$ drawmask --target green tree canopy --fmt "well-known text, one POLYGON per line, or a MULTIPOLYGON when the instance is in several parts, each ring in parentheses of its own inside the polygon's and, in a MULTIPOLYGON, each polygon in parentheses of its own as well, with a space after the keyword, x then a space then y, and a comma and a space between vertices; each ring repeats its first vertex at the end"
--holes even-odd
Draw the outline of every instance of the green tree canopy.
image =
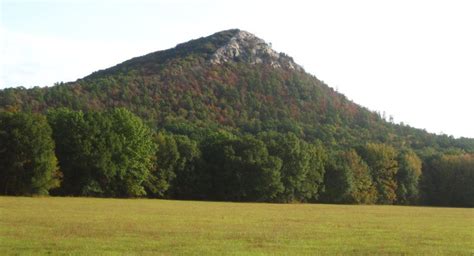
POLYGON ((206 145, 203 149, 203 159, 206 164, 202 167, 207 169, 210 173, 212 188, 212 193, 211 198, 219 200, 242 201, 270 201, 275 199, 279 193, 283 191, 280 174, 281 164, 281 160, 275 157, 269 155, 264 143, 249 135, 238 138, 227 138, 220 136, 215 138, 213 142, 206 145))
POLYGON ((177 145, 175 140, 173 136, 163 133, 158 133, 155 137, 155 141, 157 146, 156 157, 156 166, 146 183, 147 188, 150 192, 148 194, 153 196, 164 197, 166 191, 169 189, 170 183, 176 176, 175 171, 179 157, 180 157, 177 145))
POLYGON ((389 145, 372 143, 368 143, 363 147, 359 148, 359 153, 362 157, 369 167, 375 186, 377 189, 378 199, 378 203, 385 204, 392 204, 397 200, 396 194, 397 186, 396 175, 398 171, 397 152, 395 148, 389 145))
POLYGON ((141 196, 146 194, 144 185, 150 176, 150 172, 153 166, 153 160, 155 152, 155 145, 152 139, 152 132, 140 119, 127 110, 119 108, 103 112, 76 112, 65 109, 54 110, 49 113, 49 120, 53 128, 53 133, 57 146, 56 153, 59 159, 60 166, 64 173, 64 185, 58 193, 70 195, 125 196, 141 196))
POLYGON ((174 136, 179 154, 179 157, 176 162, 175 169, 176 178, 171 183, 171 187, 168 193, 171 197, 175 198, 198 199, 202 199, 205 191, 206 185, 209 181, 208 176, 199 167, 201 164, 201 154, 197 142, 194 141, 183 135, 174 136))
POLYGON ((438 154, 429 158, 423 166, 423 171, 421 181, 424 202, 433 205, 470 207, 474 207, 474 155, 472 154, 444 155, 438 154))
POLYGON ((60 173, 57 166, 57 160, 54 153, 54 143, 50 126, 49 126, 45 117, 40 114, 0 112, 0 194, 11 195, 46 195, 50 189, 58 187, 60 183, 60 173))
POLYGON ((421 174, 422 168, 422 162, 415 152, 411 150, 405 150, 400 153, 397 160, 399 165, 399 169, 396 176, 398 185, 397 190, 397 202, 401 204, 409 204, 418 202, 419 192, 418 185, 421 174))
POLYGON ((265 143, 268 149, 270 155, 277 157, 282 161, 281 177, 284 189, 278 196, 278 200, 283 202, 300 201, 307 201, 318 197, 320 186, 323 182, 325 154, 324 150, 320 144, 310 144, 300 139, 294 133, 288 133, 284 134, 275 132, 265 132, 258 135, 265 143))
POLYGON ((327 171, 325 179, 325 192, 323 196, 323 200, 328 202, 343 203, 371 204, 376 202, 377 198, 377 192, 373 183, 369 168, 365 162, 360 157, 355 150, 351 150, 343 152, 338 152, 333 158, 327 168, 327 171))

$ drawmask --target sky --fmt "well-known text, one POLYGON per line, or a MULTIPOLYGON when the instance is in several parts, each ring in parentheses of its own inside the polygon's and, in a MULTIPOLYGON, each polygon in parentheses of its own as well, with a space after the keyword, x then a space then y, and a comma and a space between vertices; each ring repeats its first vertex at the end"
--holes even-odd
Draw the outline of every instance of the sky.
POLYGON ((12 0, 0 0, 0 88, 15 87, 51 86, 56 82, 76 80, 100 69, 104 69, 136 56, 173 47, 177 44, 227 29, 238 28, 250 32, 272 44, 274 50, 287 53, 307 71, 359 104, 394 118, 395 123, 403 123, 435 133, 474 138, 474 1, 466 0, 413 0, 383 1, 379 0, 285 1, 244 0, 232 1, 197 0, 193 1, 177 0, 150 1, 42 0, 32 1, 12 0))

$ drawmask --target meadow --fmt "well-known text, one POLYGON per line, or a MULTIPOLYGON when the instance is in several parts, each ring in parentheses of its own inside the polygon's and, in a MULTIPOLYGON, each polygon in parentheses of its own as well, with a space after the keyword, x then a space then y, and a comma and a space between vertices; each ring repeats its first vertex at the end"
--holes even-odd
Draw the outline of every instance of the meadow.
POLYGON ((301 204, 234 203, 141 199, 115 199, 48 197, 0 197, 0 255, 18 254, 121 255, 126 254, 147 255, 229 255, 279 255, 356 254, 363 255, 372 254, 385 255, 389 254, 428 255, 474 255, 474 209, 425 207, 301 204))

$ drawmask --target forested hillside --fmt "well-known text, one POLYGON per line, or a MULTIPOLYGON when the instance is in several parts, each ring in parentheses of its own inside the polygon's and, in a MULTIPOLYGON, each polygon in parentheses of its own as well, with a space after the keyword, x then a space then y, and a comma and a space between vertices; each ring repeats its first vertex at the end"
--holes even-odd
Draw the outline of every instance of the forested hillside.
POLYGON ((13 139, 12 124, 20 127, 36 120, 45 120, 55 145, 54 154, 58 160, 57 168, 49 168, 46 176, 56 175, 49 187, 50 192, 63 195, 136 196, 244 201, 297 201, 346 203, 423 204, 474 206, 474 139, 437 135, 401 124, 394 124, 381 115, 358 105, 305 71, 286 54, 276 52, 262 40, 245 31, 229 30, 178 45, 172 49, 156 52, 129 60, 108 69, 99 71, 74 82, 60 83, 48 88, 11 88, 0 91, 1 124, 0 163, 4 166, 1 187, 5 194, 34 193, 41 190, 12 190, 10 181, 19 171, 28 172, 32 168, 17 164, 6 152, 20 144, 13 139), (135 144, 126 144, 137 139, 135 144))

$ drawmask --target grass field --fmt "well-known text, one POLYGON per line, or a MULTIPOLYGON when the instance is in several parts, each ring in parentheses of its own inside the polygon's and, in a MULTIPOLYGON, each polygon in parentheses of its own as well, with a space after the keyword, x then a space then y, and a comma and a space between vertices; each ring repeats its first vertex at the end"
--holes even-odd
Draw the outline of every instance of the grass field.
POLYGON ((130 199, 54 198, 0 197, 0 254, 70 254, 74 255, 155 254, 235 255, 244 254, 291 254, 304 255, 327 254, 395 254, 431 255, 435 254, 474 255, 474 209, 383 206, 361 206, 294 204, 231 203, 130 199))

